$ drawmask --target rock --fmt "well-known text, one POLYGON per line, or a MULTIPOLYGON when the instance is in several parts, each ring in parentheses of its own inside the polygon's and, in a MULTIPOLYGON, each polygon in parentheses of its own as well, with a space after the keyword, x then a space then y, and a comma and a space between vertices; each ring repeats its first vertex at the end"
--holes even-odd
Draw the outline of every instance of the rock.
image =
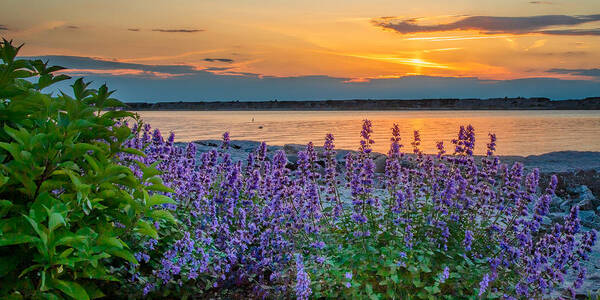
POLYGON ((374 159, 375 167, 375 173, 383 173, 385 172, 385 168, 387 157, 384 155, 379 155, 374 159))
POLYGON ((550 205, 550 210, 554 212, 555 211, 561 211, 561 205, 564 201, 564 199, 558 196, 554 195, 553 194, 552 199, 550 205))
POLYGON ((580 210, 589 210, 593 211, 600 203, 595 197, 590 189, 585 185, 580 185, 576 186, 567 188, 567 192, 572 195, 572 205, 578 205, 580 208, 580 210))
POLYGON ((586 227, 596 229, 600 229, 600 216, 596 215, 594 211, 586 210, 584 211, 580 211, 579 213, 579 217, 581 221, 581 224, 586 227))
POLYGON ((288 154, 286 155, 288 162, 286 166, 289 169, 293 171, 297 169, 298 165, 297 166, 298 156, 295 154, 288 154))
POLYGON ((547 216, 543 216, 542 219, 542 225, 547 226, 551 226, 553 222, 551 218, 547 216))
POLYGON ((306 146, 307 145, 293 144, 287 144, 283 146, 283 150, 289 155, 292 154, 297 155, 298 152, 305 150, 306 146))
POLYGON ((557 212, 555 213, 551 213, 547 216, 554 222, 561 223, 565 220, 563 219, 569 214, 565 212, 557 212))
POLYGON ((260 142, 254 141, 232 141, 231 143, 232 147, 235 146, 235 149, 239 149, 244 151, 247 152, 251 152, 258 148, 260 144, 260 142))
POLYGON ((580 185, 576 186, 567 188, 567 192, 571 193, 572 194, 582 194, 591 193, 591 192, 587 186, 583 185, 580 185))
POLYGON ((578 201, 588 200, 592 201, 596 201, 596 199, 592 192, 587 186, 583 185, 579 185, 579 186, 568 188, 567 191, 575 196, 574 198, 578 201))
POLYGON ((573 206, 571 201, 567 200, 565 200, 560 204, 559 208, 561 212, 562 211, 566 212, 570 211, 571 207, 573 206))
POLYGON ((298 160, 298 156, 295 154, 287 154, 286 157, 287 157, 288 163, 296 165, 298 160))
POLYGON ((580 206, 580 210, 588 210, 593 211, 596 206, 594 202, 592 200, 588 199, 586 199, 579 201, 576 205, 580 206))

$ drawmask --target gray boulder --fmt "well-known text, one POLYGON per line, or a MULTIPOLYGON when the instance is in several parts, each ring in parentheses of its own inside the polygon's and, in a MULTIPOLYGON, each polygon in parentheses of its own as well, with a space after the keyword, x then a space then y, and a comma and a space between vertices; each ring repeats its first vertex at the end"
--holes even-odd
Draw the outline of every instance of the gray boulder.
POLYGON ((573 198, 573 203, 579 206, 581 210, 594 210, 600 203, 593 194, 591 190, 587 186, 583 185, 567 188, 567 192, 571 194, 573 198))
POLYGON ((600 205, 600 201, 596 198, 588 187, 584 185, 580 185, 568 188, 567 190, 568 194, 566 199, 557 196, 553 196, 550 208, 551 211, 569 211, 571 207, 575 206, 579 206, 581 211, 593 211, 600 205))
POLYGON ((561 205, 565 200, 559 196, 553 195, 552 198, 550 205, 550 211, 554 212, 559 211, 563 211, 563 209, 561 209, 561 205))
POLYGON ((287 159, 290 164, 296 165, 298 161, 298 156, 295 154, 286 154, 287 159))
POLYGON ((572 197, 578 201, 588 200, 592 201, 596 201, 596 197, 595 197, 590 189, 585 185, 578 185, 580 186, 571 187, 567 189, 567 192, 574 196, 572 197))
POLYGON ((542 223, 541 221, 542 225, 543 225, 547 227, 551 226, 553 224, 553 220, 549 217, 547 216, 543 216, 542 219, 542 223))
POLYGON ((291 155, 289 154, 297 155, 297 153, 306 149, 306 145, 296 144, 287 144, 283 146, 283 150, 287 153, 285 154, 291 155))
POLYGON ((570 211, 571 207, 573 206, 573 202, 570 200, 563 200, 560 205, 559 207, 560 211, 562 211, 566 212, 570 211))
POLYGON ((374 158, 375 168, 375 173, 383 173, 385 172, 385 168, 387 157, 384 155, 380 155, 374 158))
POLYGON ((582 225, 588 228, 599 229, 600 229, 600 218, 594 211, 588 210, 584 210, 586 211, 581 211, 580 210, 579 215, 581 222, 582 225))
POLYGON ((567 192, 571 193, 572 194, 587 195, 591 195, 592 199, 593 197, 591 190, 586 186, 584 185, 577 185, 579 186, 575 186, 567 188, 567 192))
POLYGON ((556 212, 554 213, 550 213, 548 216, 552 221, 556 223, 556 222, 561 223, 563 222, 565 217, 569 214, 565 212, 556 212))
POLYGON ((575 205, 578 205, 580 208, 580 210, 588 210, 593 211, 596 206, 594 201, 593 201, 589 199, 585 199, 580 201, 575 205))

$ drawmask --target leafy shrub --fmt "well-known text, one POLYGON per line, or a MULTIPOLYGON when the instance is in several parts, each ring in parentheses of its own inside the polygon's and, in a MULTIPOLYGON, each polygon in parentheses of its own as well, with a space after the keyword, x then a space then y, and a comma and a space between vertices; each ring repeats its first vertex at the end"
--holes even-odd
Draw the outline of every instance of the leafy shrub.
POLYGON ((557 182, 554 176, 546 190, 538 191, 539 172, 534 170, 525 176, 522 164, 504 165, 493 155, 497 139, 491 134, 487 155, 478 163, 473 155, 475 136, 472 126, 461 127, 451 155, 447 155, 443 143, 438 143, 438 156, 424 155, 419 148, 421 141, 417 131, 414 136, 412 155, 403 154, 398 125, 394 126, 384 175, 376 179, 371 151, 371 123, 365 119, 359 152, 347 154, 344 173, 338 171, 333 135, 328 135, 321 153, 310 143, 299 153, 296 171, 289 170, 285 153, 280 150, 270 156, 264 143, 243 162, 234 162, 228 153, 229 135, 225 133, 221 149, 198 154, 192 142, 184 148, 174 143, 173 133, 165 141, 159 130, 152 131, 150 126, 134 127, 138 135, 126 142, 126 146, 144 151, 145 157, 124 155, 138 177, 135 161, 156 165, 166 185, 175 191, 169 194, 178 204, 169 206, 179 221, 177 225, 155 224, 166 235, 160 240, 143 237, 131 241, 141 264, 128 266, 127 275, 131 280, 123 283, 128 292, 149 297, 197 297, 340 298, 507 298, 537 298, 563 287, 571 291, 581 286, 585 273, 579 262, 586 259, 596 239, 596 231, 581 232, 576 206, 562 223, 550 224, 544 221, 557 182), (564 275, 575 273, 579 278, 569 287, 564 287, 564 275))
POLYGON ((109 264, 121 264, 120 260, 138 263, 123 238, 131 236, 157 236, 157 232, 150 224, 150 218, 159 219, 171 217, 167 211, 150 209, 152 205, 173 201, 159 194, 150 195, 152 190, 169 190, 163 186, 156 170, 149 167, 141 166, 145 173, 138 179, 129 168, 118 163, 118 154, 126 151, 138 156, 139 151, 123 148, 123 143, 132 135, 128 126, 118 123, 120 119, 134 117, 131 113, 115 110, 123 105, 112 97, 105 84, 97 90, 88 89, 88 84, 79 79, 72 85, 74 98, 64 94, 54 96, 40 92, 51 84, 70 78, 64 75, 52 75, 63 68, 49 65, 39 60, 24 60, 15 58, 21 47, 14 47, 11 42, 4 40, 0 47, 0 180, 0 291, 0 297, 61 299, 65 296, 76 299, 89 299, 104 296, 98 287, 98 282, 122 280, 112 274, 109 264))

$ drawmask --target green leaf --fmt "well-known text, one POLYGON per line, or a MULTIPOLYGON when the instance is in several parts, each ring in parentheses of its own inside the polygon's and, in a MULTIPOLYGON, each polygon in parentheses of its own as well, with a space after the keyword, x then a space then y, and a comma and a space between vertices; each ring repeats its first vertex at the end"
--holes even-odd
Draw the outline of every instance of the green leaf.
POLYGON ((48 293, 41 293, 40 299, 50 300, 62 300, 64 299, 56 294, 47 292, 48 293))
POLYGON ((39 224, 33 219, 27 216, 24 216, 38 235, 42 242, 45 247, 48 243, 48 236, 44 229, 46 228, 43 225, 39 224))
POLYGON ((110 254, 124 259, 134 264, 139 264, 139 263, 136 258, 135 258, 131 252, 125 249, 110 248, 105 251, 110 254))
POLYGON ((98 245, 104 245, 114 247, 119 249, 123 249, 123 244, 124 244, 119 238, 111 236, 110 237, 102 236, 98 239, 98 245))
POLYGON ((0 175, 0 187, 1 187, 9 181, 10 177, 0 175))
POLYGON ((56 279, 52 279, 50 283, 51 286, 61 291, 67 295, 75 299, 80 300, 88 300, 90 299, 86 291, 82 286, 75 282, 69 281, 65 281, 56 279))
POLYGON ((0 200, 0 218, 4 217, 9 211, 13 205, 11 201, 7 200, 0 200))
POLYGON ((54 230, 62 225, 65 225, 66 227, 66 223, 63 216, 60 213, 56 212, 52 212, 49 217, 49 229, 50 231, 54 231, 54 230))
POLYGON ((150 197, 147 203, 146 202, 146 207, 150 208, 151 207, 155 205, 160 205, 168 203, 171 204, 177 204, 177 202, 173 200, 169 197, 163 195, 157 194, 155 194, 151 196, 150 197))
POLYGON ((441 291, 437 285, 433 285, 435 286, 427 287, 423 288, 428 291, 431 294, 436 294, 440 292, 441 292, 441 291))
POLYGON ((22 244, 36 242, 38 242, 40 239, 37 237, 32 236, 28 235, 13 233, 7 233, 0 236, 0 247, 3 246, 22 244))
POLYGON ((158 235, 156 230, 149 224, 145 221, 141 220, 139 220, 135 228, 136 231, 143 235, 146 235, 151 237, 155 239, 158 239, 158 235))
POLYGON ((94 299, 101 298, 106 296, 97 286, 91 283, 84 285, 84 286, 90 298, 90 299, 94 299))
POLYGON ((73 232, 65 232, 56 237, 52 244, 53 247, 62 246, 64 245, 69 246, 75 247, 81 244, 82 243, 86 242, 89 237, 87 235, 75 234, 71 233, 73 232))
POLYGON ((174 191, 173 189, 169 188, 162 184, 152 184, 154 185, 146 186, 146 190, 153 191, 171 193, 175 192, 174 191))
POLYGON ((143 152, 137 149, 131 148, 125 148, 121 150, 121 152, 136 155, 142 157, 146 157, 146 154, 143 152))
POLYGON ((367 283, 365 287, 366 289, 367 294, 370 295, 373 293, 372 286, 371 284, 367 283))
POLYGON ((424 286, 424 283, 418 278, 413 278, 412 283, 415 287, 419 288, 424 286))
POLYGON ((29 267, 22 271, 18 277, 21 278, 21 277, 29 272, 39 268, 45 267, 41 264, 36 264, 29 267))
POLYGON ((173 215, 168 211, 166 210, 151 210, 149 214, 154 220, 166 220, 174 224, 178 223, 177 222, 173 215))

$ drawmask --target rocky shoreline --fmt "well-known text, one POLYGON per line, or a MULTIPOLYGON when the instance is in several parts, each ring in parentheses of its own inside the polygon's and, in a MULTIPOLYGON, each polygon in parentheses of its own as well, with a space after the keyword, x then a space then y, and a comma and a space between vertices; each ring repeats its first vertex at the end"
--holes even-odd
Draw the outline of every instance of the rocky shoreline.
MULTIPOLYGON (((552 200, 550 214, 544 218, 543 224, 549 225, 553 222, 560 222, 567 215, 570 208, 575 205, 579 205, 581 224, 585 230, 600 230, 600 178, 600 152, 562 151, 524 157, 520 156, 500 156, 500 161, 511 165, 515 162, 523 163, 526 171, 536 168, 540 170, 540 183, 542 187, 547 185, 549 179, 553 174, 557 175, 559 182, 556 193, 552 200)), ((589 260, 582 264, 587 267, 588 274, 584 285, 576 292, 582 296, 590 294, 600 295, 600 241, 595 246, 589 260)), ((234 161, 242 161, 246 159, 249 153, 255 150, 260 143, 256 141, 236 141, 231 141, 230 155, 234 161)), ((268 152, 271 156, 277 150, 285 151, 289 161, 288 168, 295 170, 298 152, 304 149, 305 145, 288 144, 283 146, 268 146, 268 152)), ((200 153, 218 148, 222 142, 217 140, 202 140, 193 142, 200 153)), ((386 156, 380 153, 372 153, 376 165, 375 172, 376 177, 383 175, 386 156)), ((349 152, 356 151, 337 149, 338 170, 343 172, 344 164, 344 156, 349 152)), ((575 276, 567 276, 566 281, 573 281, 575 276)), ((318 152, 322 152, 322 147, 314 147, 318 152)), ((183 147, 187 143, 178 143, 183 147)), ((384 189, 377 192, 385 193, 384 189)))

